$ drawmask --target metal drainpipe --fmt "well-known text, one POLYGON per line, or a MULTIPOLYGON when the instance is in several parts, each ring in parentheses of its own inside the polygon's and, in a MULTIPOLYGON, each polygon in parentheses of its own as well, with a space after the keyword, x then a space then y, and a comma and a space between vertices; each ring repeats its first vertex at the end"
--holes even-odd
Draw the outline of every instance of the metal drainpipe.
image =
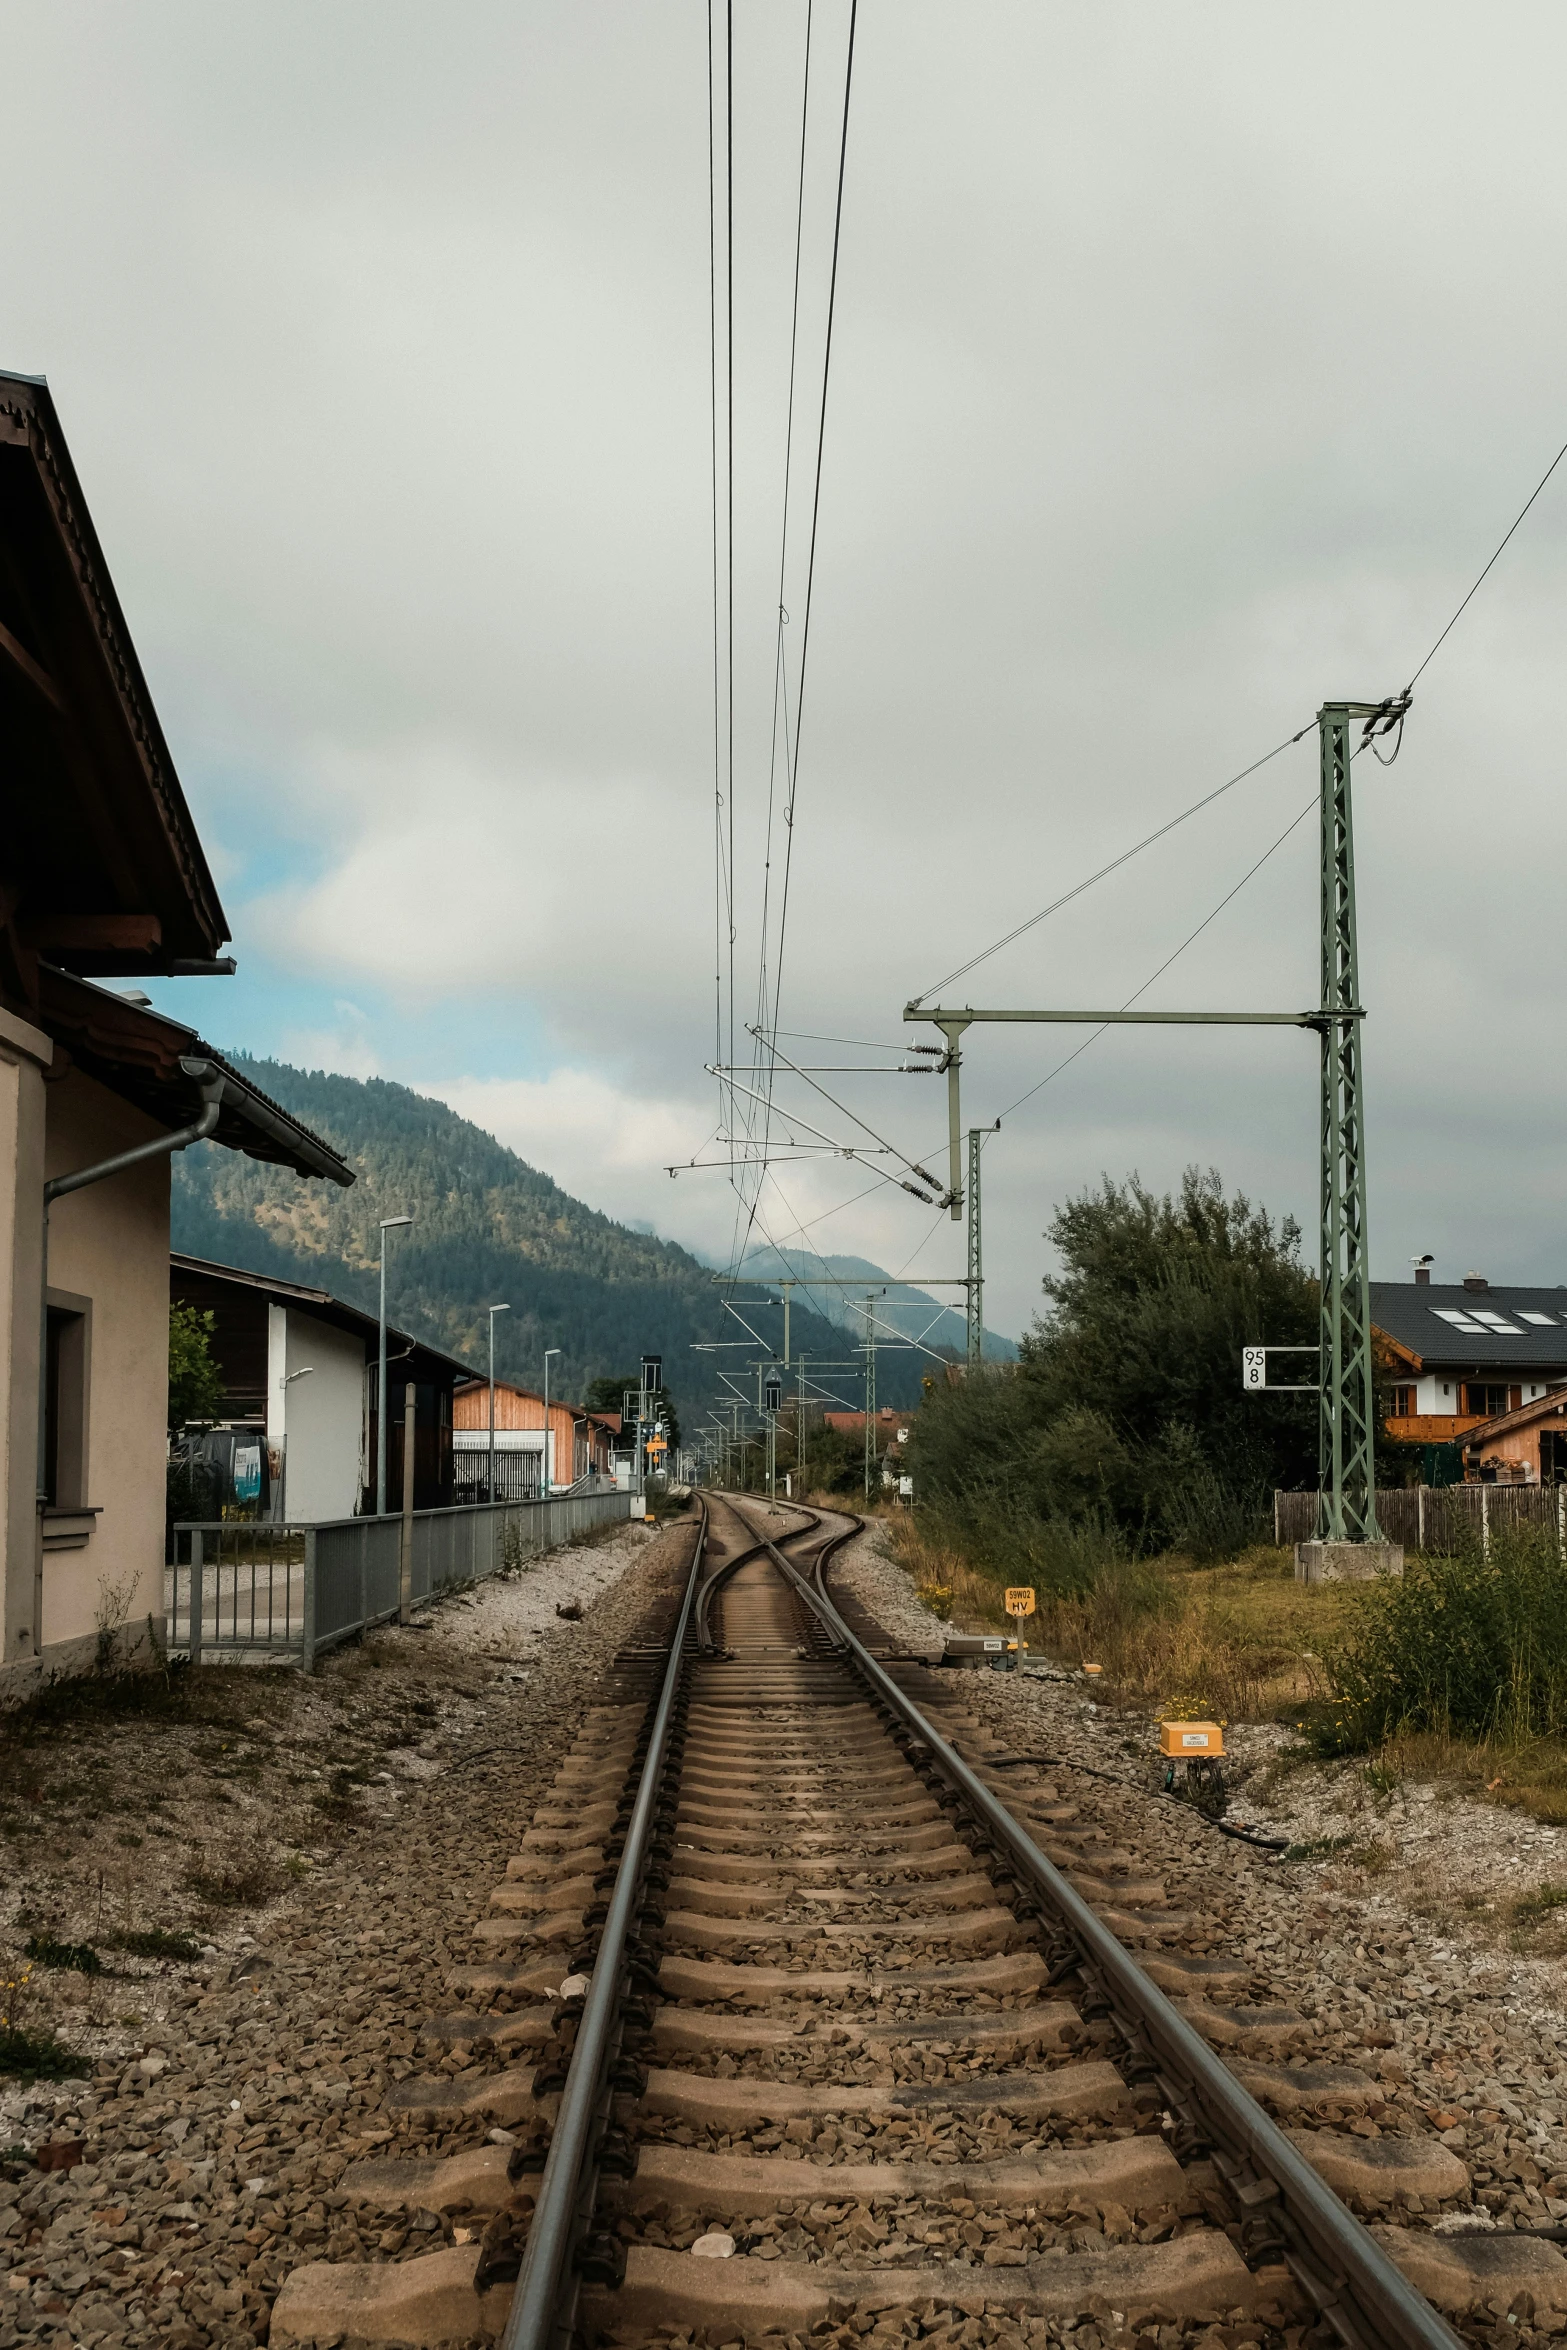
POLYGON ((91 1166, 47 1181, 43 1186, 36 1469, 37 1509, 32 1638, 34 1657, 41 1655, 43 1643, 43 1534, 46 1499, 47 1307, 50 1209, 55 1199, 99 1182, 144 1161, 173 1154, 213 1134, 220 1114, 225 1084, 223 1075, 209 1060, 181 1058, 181 1073, 196 1081, 203 1101, 201 1116, 192 1124, 91 1166))

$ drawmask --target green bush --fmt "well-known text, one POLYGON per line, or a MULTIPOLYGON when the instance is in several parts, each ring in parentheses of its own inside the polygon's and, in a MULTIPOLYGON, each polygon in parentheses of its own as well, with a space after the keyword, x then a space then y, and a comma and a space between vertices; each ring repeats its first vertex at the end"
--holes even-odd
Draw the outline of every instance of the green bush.
POLYGON ((1046 1311, 1024 1339, 1016 1366, 989 1366, 948 1387, 934 1385, 914 1421, 910 1463, 920 1504, 955 1507, 975 1489, 1006 1495, 1020 1519, 1118 1527, 1129 1550, 1176 1549, 1202 1560, 1236 1555, 1259 1536, 1271 1488, 1298 1485, 1315 1476, 1316 1410, 1301 1394, 1245 1394, 1241 1382, 1242 1349, 1247 1343, 1312 1344, 1317 1334, 1316 1285, 1299 1260, 1299 1231, 1288 1218, 1278 1225, 1242 1195, 1226 1197, 1218 1174, 1188 1170, 1177 1197, 1156 1198, 1135 1176, 1065 1203, 1049 1226, 1061 1266, 1045 1281, 1046 1311))
POLYGON ((1319 1751, 1353 1751, 1402 1729, 1518 1739, 1567 1732, 1567 1576, 1552 1536, 1541 1529, 1512 1529, 1495 1533, 1486 1558, 1477 1545, 1448 1558, 1412 1554, 1401 1577, 1369 1586, 1351 1638, 1325 1659, 1335 1698, 1313 1712, 1312 1734, 1319 1751))

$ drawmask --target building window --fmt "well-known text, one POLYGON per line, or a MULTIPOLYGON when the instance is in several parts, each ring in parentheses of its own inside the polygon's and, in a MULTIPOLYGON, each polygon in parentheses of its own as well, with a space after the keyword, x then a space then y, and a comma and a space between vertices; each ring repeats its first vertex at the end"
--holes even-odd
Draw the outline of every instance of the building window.
POLYGON ((50 1302, 46 1308, 46 1353, 44 1399, 44 1495, 47 1506, 66 1509, 87 1507, 88 1314, 85 1300, 67 1304, 50 1302))
POLYGON ((1462 1411, 1466 1415, 1488 1418, 1497 1416, 1509 1409, 1509 1391, 1507 1385, 1478 1382, 1464 1383, 1462 1390, 1462 1411))
POLYGON ((1393 1388, 1392 1416, 1399 1418, 1415 1417, 1417 1408, 1415 1387, 1411 1385, 1400 1385, 1393 1388))

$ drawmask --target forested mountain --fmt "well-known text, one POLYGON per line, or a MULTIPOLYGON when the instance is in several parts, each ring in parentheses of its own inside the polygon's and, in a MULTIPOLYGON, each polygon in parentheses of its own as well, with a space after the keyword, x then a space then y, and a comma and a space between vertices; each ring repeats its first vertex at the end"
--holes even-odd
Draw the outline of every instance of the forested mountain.
MULTIPOLYGON (((346 1190, 204 1144, 174 1161, 172 1239, 182 1252, 324 1289, 373 1313, 376 1305, 380 1218, 411 1213, 415 1225, 390 1237, 388 1303, 390 1319, 484 1369, 487 1304, 507 1299, 512 1311, 496 1320, 497 1375, 538 1387, 546 1346, 562 1349, 551 1367, 552 1391, 576 1398, 596 1376, 635 1375, 642 1352, 659 1353, 685 1429, 695 1429, 718 1390, 717 1363, 736 1372, 748 1353, 694 1354, 693 1343, 743 1339, 746 1333, 723 1309, 709 1270, 681 1247, 627 1228, 573 1198, 487 1133, 442 1104, 394 1083, 301 1069, 235 1052, 229 1056, 255 1085, 331 1143, 356 1170, 358 1181, 346 1190)), ((795 1347, 818 1359, 846 1354, 841 1331, 797 1304, 792 1318, 795 1347)), ((877 1363, 880 1401, 911 1404, 919 1394, 917 1358, 891 1353, 877 1363)), ((748 1317, 772 1345, 781 1342, 782 1312, 766 1308, 748 1317)))

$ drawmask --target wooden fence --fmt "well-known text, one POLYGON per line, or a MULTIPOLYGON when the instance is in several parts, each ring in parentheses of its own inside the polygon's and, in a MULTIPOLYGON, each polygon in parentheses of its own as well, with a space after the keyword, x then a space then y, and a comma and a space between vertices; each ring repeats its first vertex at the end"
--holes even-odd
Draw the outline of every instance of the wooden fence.
MULTIPOLYGON (((1443 1487, 1377 1489, 1376 1512, 1383 1536, 1409 1549, 1448 1553, 1458 1548, 1465 1532, 1487 1544, 1492 1533, 1503 1527, 1544 1527, 1554 1531, 1563 1556, 1567 1559, 1567 1486, 1510 1485, 1467 1483, 1443 1487)), ((1318 1493, 1276 1491, 1274 1498, 1275 1542, 1282 1547, 1313 1539, 1316 1531, 1318 1493)))

